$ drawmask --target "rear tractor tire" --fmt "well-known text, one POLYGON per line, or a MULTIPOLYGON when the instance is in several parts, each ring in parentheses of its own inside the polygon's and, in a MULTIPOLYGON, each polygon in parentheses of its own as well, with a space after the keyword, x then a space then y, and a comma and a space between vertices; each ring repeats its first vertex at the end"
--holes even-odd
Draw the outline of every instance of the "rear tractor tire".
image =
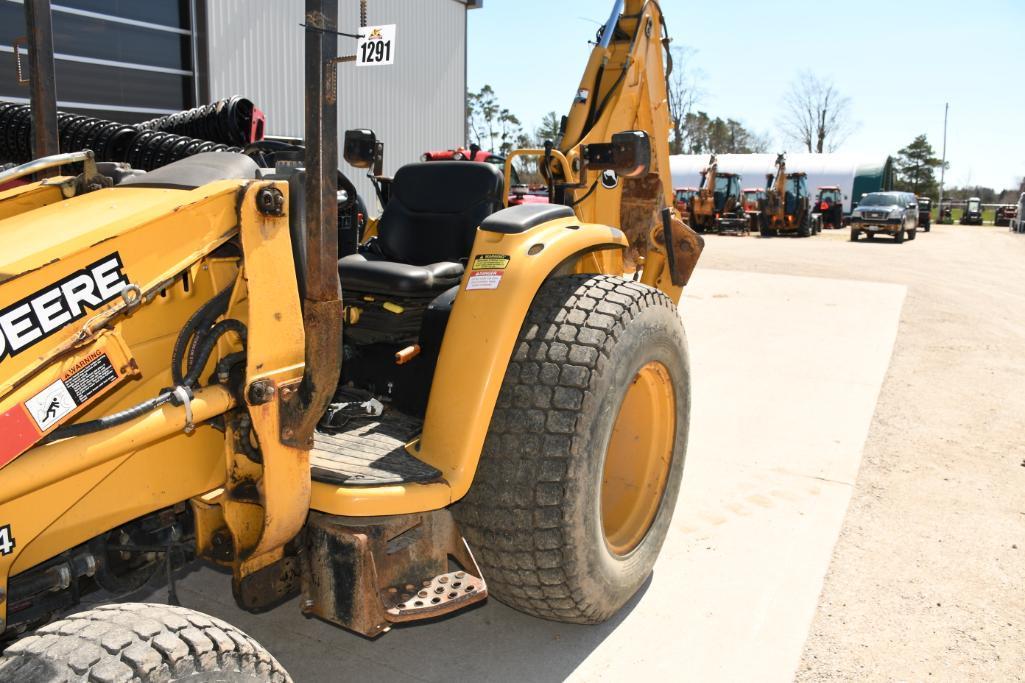
POLYGON ((690 385, 685 333, 674 302, 656 289, 616 277, 576 275, 551 279, 540 288, 525 319, 504 379, 473 486, 453 510, 488 582, 490 594, 515 609, 542 618, 571 623, 599 623, 611 617, 641 588, 651 571, 667 533, 679 491, 689 431, 690 385))
POLYGON ((814 228, 811 222, 809 214, 805 214, 802 218, 797 231, 798 237, 811 237, 814 233, 814 228))
POLYGON ((124 603, 106 605, 53 622, 10 645, 0 659, 0 681, 48 681, 139 681, 146 683, 161 681, 205 683, 215 681, 289 683, 291 679, 283 667, 255 640, 223 621, 182 607, 142 603, 124 603))

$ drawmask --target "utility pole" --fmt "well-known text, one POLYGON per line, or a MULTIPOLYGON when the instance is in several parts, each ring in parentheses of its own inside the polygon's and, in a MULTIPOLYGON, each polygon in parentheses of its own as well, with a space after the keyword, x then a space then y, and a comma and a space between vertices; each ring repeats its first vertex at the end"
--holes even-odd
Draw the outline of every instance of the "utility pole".
POLYGON ((946 155, 947 129, 947 124, 949 107, 949 103, 945 103, 944 124, 941 170, 941 177, 939 191, 939 204, 937 220, 939 222, 942 217, 942 206, 944 186, 946 155))

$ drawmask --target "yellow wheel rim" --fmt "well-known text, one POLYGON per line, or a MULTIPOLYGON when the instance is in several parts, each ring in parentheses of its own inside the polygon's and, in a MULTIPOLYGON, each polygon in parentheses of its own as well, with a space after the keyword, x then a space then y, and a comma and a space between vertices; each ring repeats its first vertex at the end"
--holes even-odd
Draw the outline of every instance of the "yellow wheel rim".
POLYGON ((671 464, 676 430, 675 398, 669 373, 665 366, 657 362, 650 362, 640 369, 628 387, 613 428, 603 468, 601 499, 601 517, 606 544, 614 555, 623 556, 633 551, 645 537, 660 507, 671 464))

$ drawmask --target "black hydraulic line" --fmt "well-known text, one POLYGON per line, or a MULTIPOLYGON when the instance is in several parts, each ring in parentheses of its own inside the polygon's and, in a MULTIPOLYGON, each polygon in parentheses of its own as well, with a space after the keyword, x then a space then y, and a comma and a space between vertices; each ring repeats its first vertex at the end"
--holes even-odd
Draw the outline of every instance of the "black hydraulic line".
MULTIPOLYGON (((125 410, 93 420, 60 427, 43 439, 40 444, 50 443, 55 440, 90 434, 126 423, 154 410, 175 399, 175 394, 173 390, 164 392, 157 396, 125 410)), ((197 354, 196 365, 190 368, 182 383, 178 385, 190 388, 198 383, 199 376, 207 362, 219 338, 229 332, 235 332, 241 339, 244 346, 247 336, 247 328, 238 320, 229 319, 217 323, 202 340, 197 354)))
POLYGON ((62 439, 90 434, 126 423, 158 408, 171 400, 172 392, 166 392, 125 410, 106 416, 89 421, 60 427, 40 441, 40 445, 62 439))
POLYGON ((574 207, 581 203, 589 197, 596 189, 600 179, 596 179, 592 184, 586 193, 580 198, 575 200, 567 205, 571 207, 574 207))
POLYGON ((233 332, 238 335, 244 348, 247 340, 247 327, 238 320, 228 319, 216 324, 198 343, 199 344, 195 359, 195 363, 189 367, 188 372, 181 385, 188 387, 194 387, 198 382, 199 376, 209 359, 219 338, 228 332, 233 332))
POLYGON ((205 331, 212 324, 214 319, 223 314, 226 309, 233 285, 229 285, 196 310, 183 327, 173 347, 171 365, 172 379, 175 385, 183 384, 184 376, 182 370, 182 362, 189 347, 189 342, 199 330, 205 331), (204 326, 200 324, 208 320, 204 326))

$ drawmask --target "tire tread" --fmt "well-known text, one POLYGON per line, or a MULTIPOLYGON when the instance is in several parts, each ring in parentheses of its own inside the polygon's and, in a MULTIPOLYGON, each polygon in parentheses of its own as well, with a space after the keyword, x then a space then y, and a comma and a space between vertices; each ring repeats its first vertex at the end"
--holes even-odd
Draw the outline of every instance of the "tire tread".
POLYGON ((0 659, 0 680, 14 680, 18 671, 45 669, 56 680, 79 681, 146 681, 169 680, 196 673, 232 672, 276 683, 286 683, 292 680, 283 667, 263 648, 242 631, 221 620, 183 607, 145 603, 125 603, 106 605, 72 615, 50 624, 8 646, 0 659))
POLYGON ((596 412, 599 399, 592 390, 594 376, 605 371, 617 338, 642 309, 662 306, 678 316, 675 303, 658 289, 606 275, 576 275, 549 279, 537 293, 524 322, 505 375, 474 482, 467 496, 454 507, 456 517, 487 578, 490 594, 516 609, 543 618, 581 623, 596 623, 608 617, 606 606, 591 603, 581 588, 583 567, 575 567, 565 549, 575 541, 570 524, 562 517, 571 459, 583 456, 579 433, 587 428, 582 417, 596 412))

